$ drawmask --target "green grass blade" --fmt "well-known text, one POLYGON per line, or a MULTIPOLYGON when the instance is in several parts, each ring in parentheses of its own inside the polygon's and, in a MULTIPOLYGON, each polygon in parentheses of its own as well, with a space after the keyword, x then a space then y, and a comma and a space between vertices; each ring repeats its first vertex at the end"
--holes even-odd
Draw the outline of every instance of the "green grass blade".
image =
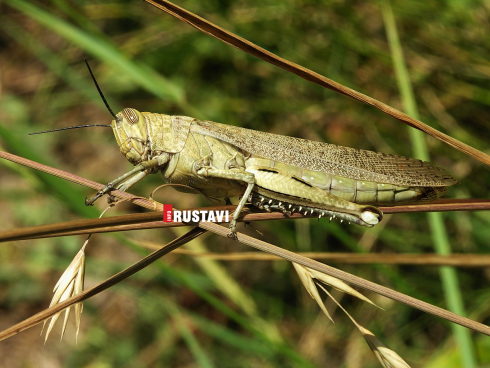
POLYGON ((154 95, 163 99, 168 99, 182 106, 185 106, 184 98, 184 94, 181 88, 166 79, 148 67, 131 61, 129 56, 118 50, 113 43, 99 35, 95 36, 91 34, 84 32, 68 23, 62 19, 32 4, 22 0, 6 0, 6 3, 22 12, 51 30, 57 33, 64 38, 72 42, 101 60, 110 64, 115 69, 129 77, 137 84, 154 95))
MULTIPOLYGON (((418 111, 408 71, 405 62, 396 27, 395 21, 389 0, 382 0, 382 6, 383 16, 394 65, 396 75, 404 108, 407 113, 418 120, 418 111)), ((460 291, 460 287, 456 270, 452 267, 440 267, 440 275, 446 300, 449 310, 461 315, 465 315, 462 296, 460 291)), ((441 213, 429 213, 428 216, 435 251, 439 254, 445 255, 451 253, 451 249, 447 233, 441 213)), ((476 367, 476 358, 474 354, 474 350, 469 331, 461 326, 452 324, 451 326, 461 353, 461 365, 467 368, 476 367)), ((416 129, 409 129, 410 136, 413 150, 416 157, 425 161, 429 161, 429 156, 424 134, 416 129)))
MULTIPOLYGON (((84 95, 84 97, 98 104, 101 104, 101 100, 93 84, 90 79, 87 70, 87 78, 84 79, 80 78, 79 74, 69 67, 68 63, 57 54, 52 52, 35 38, 32 34, 20 27, 16 22, 11 20, 3 16, 0 20, 2 24, 2 29, 22 47, 28 50, 46 65, 52 72, 69 85, 76 91, 84 95)), ((115 110, 121 110, 117 103, 111 101, 112 108, 115 110)))
POLYGON ((194 335, 187 325, 185 320, 184 320, 183 316, 177 308, 173 312, 173 316, 175 321, 182 336, 193 356, 200 367, 209 368, 215 367, 206 353, 204 349, 194 335))

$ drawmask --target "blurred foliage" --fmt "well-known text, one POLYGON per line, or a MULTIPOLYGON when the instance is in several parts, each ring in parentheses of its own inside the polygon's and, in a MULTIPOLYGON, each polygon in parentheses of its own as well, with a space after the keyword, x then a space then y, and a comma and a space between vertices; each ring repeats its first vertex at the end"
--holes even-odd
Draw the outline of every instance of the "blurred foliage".
MULTIPOLYGON (((126 105, 144 111, 184 115, 255 129, 354 147, 411 156, 407 128, 381 112, 307 82, 230 47, 140 1, 32 0, 1 0, 0 5, 0 126, 9 133, 0 135, 0 149, 23 155, 100 182, 107 182, 131 168, 120 153, 109 129, 97 128, 28 137, 26 133, 81 124, 108 123, 111 119, 91 82, 83 60, 87 57, 111 106, 116 110, 126 105)), ((223 262, 220 274, 186 256, 171 255, 117 287, 85 303, 78 346, 69 328, 62 344, 52 337, 44 347, 38 326, 0 344, 0 352, 6 366, 91 367, 121 366, 222 367, 278 366, 378 367, 377 362, 356 330, 341 313, 333 313, 337 324, 332 326, 302 288, 292 268, 284 262, 223 262), (247 303, 228 298, 231 286, 222 286, 215 275, 236 281, 247 303)), ((271 51, 400 109, 400 100, 380 9, 376 1, 266 1, 188 0, 178 4, 271 51)), ((422 121, 484 151, 490 126, 490 51, 488 43, 490 5, 483 1, 393 1, 394 13, 422 121)), ((255 225, 271 243, 293 250, 417 253, 433 251, 425 214, 389 216, 380 228, 367 230, 325 221, 260 223, 255 225)), ((52 287, 83 241, 83 237, 5 243, 0 248, 0 328, 6 328, 48 306, 52 287)), ((353 316, 414 366, 458 366, 457 351, 448 323, 385 299, 370 295, 386 311, 380 311, 346 297, 341 300, 353 316)), ((0 161, 0 230, 97 215, 102 207, 87 213, 82 200, 93 192, 62 181, 49 182, 25 168, 0 161)), ((129 239, 149 240, 163 243, 177 236, 172 231, 93 236, 88 248, 87 286, 91 286, 148 253, 130 244, 129 239)), ((343 265, 343 269, 437 305, 445 306, 437 270, 431 267, 343 265)), ((461 185, 451 190, 448 197, 486 198, 490 176, 485 166, 428 137, 431 160, 463 180, 461 185)), ((445 215, 454 252, 487 253, 488 249, 490 214, 461 212, 445 215)), ((489 273, 479 269, 461 269, 459 274, 469 318, 489 323, 489 273)), ((198 196, 183 195, 170 189, 158 193, 159 200, 181 208, 210 204, 198 196)), ((200 246, 216 251, 240 251, 246 248, 226 239, 208 235, 200 246)), ((488 338, 474 334, 478 357, 482 363, 490 363, 488 338)), ((156 175, 138 184, 131 193, 147 196, 162 180, 156 175)), ((126 204, 119 211, 140 211, 126 204)))

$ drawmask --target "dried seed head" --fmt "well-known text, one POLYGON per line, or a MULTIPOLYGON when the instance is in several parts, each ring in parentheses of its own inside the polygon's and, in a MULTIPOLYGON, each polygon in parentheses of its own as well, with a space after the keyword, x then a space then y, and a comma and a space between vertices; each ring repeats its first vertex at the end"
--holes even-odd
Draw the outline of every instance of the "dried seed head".
MULTIPOLYGON (((60 278, 54 288, 54 295, 49 306, 51 307, 64 301, 71 297, 83 293, 85 261, 85 254, 83 248, 77 254, 71 263, 60 278)), ((81 302, 74 305, 75 312, 76 336, 78 336, 81 314, 83 309, 83 305, 81 302)), ((61 315, 62 311, 51 317, 48 327, 46 331, 45 342, 47 340, 55 324, 61 315)), ((61 335, 62 340, 67 324, 68 318, 70 313, 71 307, 68 307, 65 311, 65 315, 61 335)))

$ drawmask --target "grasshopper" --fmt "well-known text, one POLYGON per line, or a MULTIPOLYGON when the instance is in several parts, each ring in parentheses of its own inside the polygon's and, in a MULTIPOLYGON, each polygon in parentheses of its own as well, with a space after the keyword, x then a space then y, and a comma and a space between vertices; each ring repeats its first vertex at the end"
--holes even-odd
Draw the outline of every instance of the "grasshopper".
POLYGON ((137 111, 131 108, 126 108, 113 117, 111 125, 121 152, 136 167, 110 183, 85 204, 91 205, 99 198, 114 188, 124 191, 150 174, 161 172, 166 182, 187 185, 212 198, 242 197, 230 223, 230 232, 235 233, 237 219, 246 202, 266 211, 277 210, 286 213, 297 212, 342 219, 362 226, 373 227, 382 219, 382 213, 375 205, 391 206, 437 199, 447 191, 448 187, 460 182, 444 170, 429 163, 406 157, 356 149, 225 125, 184 116, 175 116, 137 111))
MULTIPOLYGON (((383 214, 376 206, 393 206, 412 203, 433 201, 441 196, 453 185, 460 182, 444 170, 428 162, 406 157, 369 151, 263 132, 182 116, 174 116, 139 111, 127 107, 117 114, 113 113, 87 63, 92 78, 106 107, 114 118, 110 125, 91 125, 112 127, 117 142, 123 155, 134 165, 133 169, 108 184, 91 199, 85 199, 85 205, 93 205, 96 200, 114 189, 125 191, 148 175, 160 172, 167 183, 181 184, 195 189, 210 198, 224 199, 228 202, 230 197, 242 197, 230 222, 230 236, 235 237, 237 220, 246 203, 267 211, 280 211, 288 215, 295 212, 322 217, 336 218, 367 227, 372 227, 381 221, 383 214)), ((179 191, 194 192, 186 188, 175 187, 179 191)), ((56 130, 79 128, 85 125, 56 130)))
MULTIPOLYGON (((393 206, 411 203, 432 201, 443 195, 449 187, 460 182, 443 169, 417 159, 340 146, 263 132, 182 116, 173 116, 139 111, 128 107, 115 115, 109 106, 87 62, 92 78, 107 108, 113 117, 111 125, 121 152, 134 166, 132 170, 114 180, 96 194, 94 198, 85 200, 86 205, 93 205, 96 200, 113 189, 126 190, 150 174, 160 172, 167 183, 183 184, 197 190, 208 197, 228 200, 232 197, 242 197, 230 222, 230 236, 235 237, 237 218, 247 202, 265 211, 281 211, 286 214, 296 212, 323 217, 336 218, 371 228, 382 220, 382 212, 376 206, 393 206)), ((186 188, 175 187, 181 191, 190 191, 186 188)))

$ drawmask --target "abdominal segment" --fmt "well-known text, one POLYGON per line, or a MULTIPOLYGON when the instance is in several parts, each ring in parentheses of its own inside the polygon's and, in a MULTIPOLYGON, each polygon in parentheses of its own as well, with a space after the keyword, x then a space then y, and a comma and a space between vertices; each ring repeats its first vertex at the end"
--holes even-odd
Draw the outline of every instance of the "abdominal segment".
MULTIPOLYGON (((402 186, 390 184, 351 179, 317 171, 309 170, 275 161, 258 157, 250 157, 246 162, 246 170, 264 176, 265 173, 283 175, 291 178, 297 182, 316 189, 320 189, 334 196, 353 203, 371 205, 390 206, 425 201, 432 201, 443 195, 449 189, 446 187, 418 187, 402 186)), ((275 191, 280 191, 273 188, 266 188, 275 191)))

